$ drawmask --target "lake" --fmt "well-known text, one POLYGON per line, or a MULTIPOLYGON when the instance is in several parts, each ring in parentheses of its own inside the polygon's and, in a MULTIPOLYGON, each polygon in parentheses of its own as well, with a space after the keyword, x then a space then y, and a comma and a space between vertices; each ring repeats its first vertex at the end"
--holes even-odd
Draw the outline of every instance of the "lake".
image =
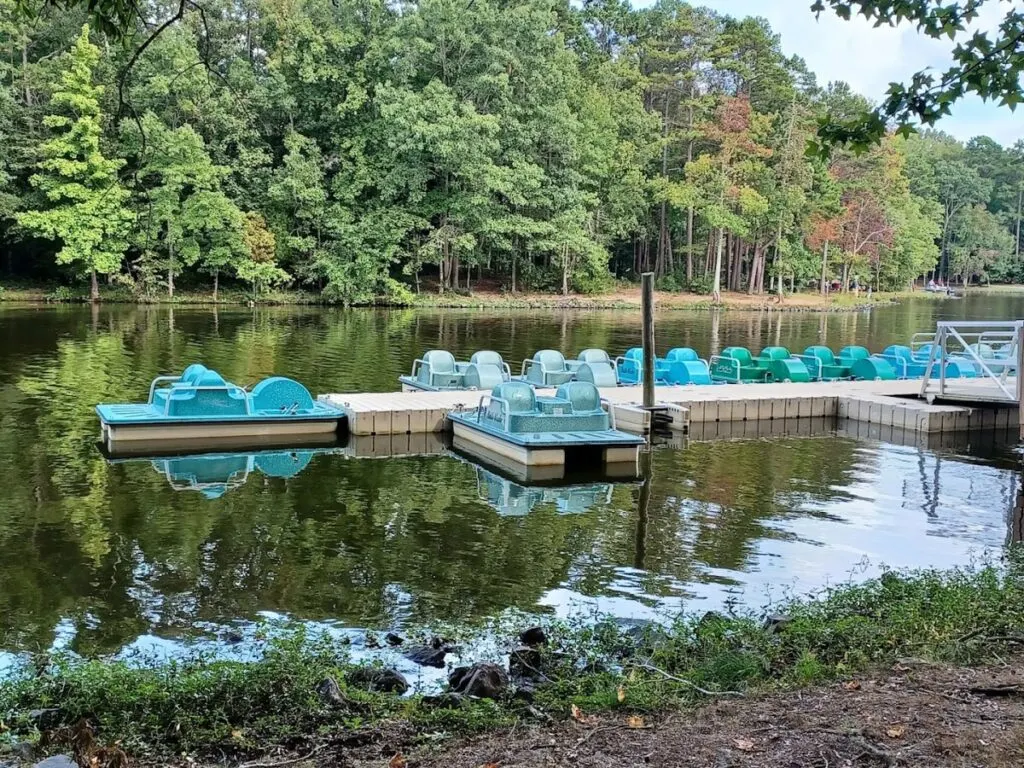
MULTIPOLYGON (((427 348, 448 348, 462 359, 481 347, 499 350, 514 366, 538 348, 605 348, 615 355, 640 342, 636 312, 337 310, 299 308, 233 309, 0 305, 0 478, 0 650, 8 654, 61 647, 88 655, 176 649, 182 643, 252 632, 256 621, 273 616, 334 628, 409 628, 437 622, 482 620, 513 609, 562 615, 604 613, 631 619, 739 605, 751 607, 875 572, 880 567, 950 566, 998 551, 1007 540, 1008 519, 1021 483, 1018 447, 991 440, 938 451, 859 440, 821 424, 814 435, 667 444, 655 451, 650 484, 590 482, 573 488, 523 487, 447 453, 389 459, 363 459, 330 452, 293 452, 193 461, 109 463, 97 449, 96 402, 144 399, 151 379, 199 360, 242 385, 276 372, 302 380, 314 393, 397 389, 396 379, 427 348)), ((1024 316, 1024 294, 975 294, 961 300, 919 300, 856 314, 666 312, 657 319, 657 347, 692 346, 705 356, 727 346, 863 344, 876 350, 934 326, 936 318, 1003 319, 1024 316)))

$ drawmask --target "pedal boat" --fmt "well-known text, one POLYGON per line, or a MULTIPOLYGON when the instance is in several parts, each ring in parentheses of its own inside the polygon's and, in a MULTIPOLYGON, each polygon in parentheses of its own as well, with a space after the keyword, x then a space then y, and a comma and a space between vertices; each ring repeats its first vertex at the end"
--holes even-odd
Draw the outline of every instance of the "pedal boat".
POLYGON ((145 441, 150 444, 167 444, 223 438, 251 439, 253 446, 265 443, 281 443, 283 439, 335 433, 344 414, 339 408, 314 400, 303 384, 284 377, 270 377, 256 384, 250 391, 224 380, 218 373, 199 364, 192 364, 179 376, 159 376, 152 381, 147 403, 103 404, 95 406, 101 425, 101 439, 109 449, 136 441, 145 441))

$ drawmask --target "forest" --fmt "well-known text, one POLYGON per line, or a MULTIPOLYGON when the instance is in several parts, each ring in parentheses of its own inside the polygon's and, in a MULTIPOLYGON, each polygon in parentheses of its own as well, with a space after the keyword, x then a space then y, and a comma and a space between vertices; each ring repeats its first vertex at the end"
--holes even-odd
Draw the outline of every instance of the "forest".
POLYGON ((136 29, 118 38, 88 24, 84 9, 46 7, 28 16, 15 0, 0 0, 0 241, 0 283, 49 284, 115 286, 142 300, 190 289, 219 291, 223 280, 257 295, 275 286, 302 289, 337 303, 408 302, 418 292, 531 291, 598 293, 653 270, 662 289, 702 293, 848 289, 899 290, 921 277, 958 281, 1023 281, 1021 220, 1024 197, 1024 139, 1007 148, 982 135, 964 143, 937 130, 891 130, 865 151, 808 152, 822 117, 843 120, 873 106, 843 82, 820 83, 761 18, 734 18, 674 0, 637 10, 621 0, 225 0, 143 4, 136 29))

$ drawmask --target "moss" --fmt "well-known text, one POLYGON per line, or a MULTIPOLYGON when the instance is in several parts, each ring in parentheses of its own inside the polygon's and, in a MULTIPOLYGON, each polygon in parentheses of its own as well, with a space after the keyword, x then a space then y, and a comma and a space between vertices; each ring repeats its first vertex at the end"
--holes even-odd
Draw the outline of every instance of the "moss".
MULTIPOLYGON (((632 711, 661 711, 703 700, 706 693, 807 685, 844 677, 867 667, 909 657, 968 664, 990 661, 1024 633, 1024 572, 1016 562, 946 571, 892 572, 862 584, 831 588, 811 598, 773 607, 786 614, 786 621, 767 627, 757 615, 681 617, 665 625, 627 628, 613 621, 548 621, 542 668, 549 682, 537 690, 534 707, 564 717, 574 704, 588 711, 626 708, 632 711)), ((417 694, 407 699, 348 688, 344 681, 351 664, 344 645, 330 639, 291 632, 269 641, 257 661, 243 662, 200 657, 188 661, 149 665, 113 661, 58 658, 0 683, 0 718, 7 728, 0 740, 38 737, 29 711, 55 707, 66 724, 86 717, 96 724, 98 738, 138 754, 248 754, 331 731, 404 719, 418 733, 462 733, 505 725, 531 711, 520 700, 466 702, 457 708, 443 708, 417 694), (341 704, 325 705, 315 691, 319 682, 330 675, 342 691, 341 704)))

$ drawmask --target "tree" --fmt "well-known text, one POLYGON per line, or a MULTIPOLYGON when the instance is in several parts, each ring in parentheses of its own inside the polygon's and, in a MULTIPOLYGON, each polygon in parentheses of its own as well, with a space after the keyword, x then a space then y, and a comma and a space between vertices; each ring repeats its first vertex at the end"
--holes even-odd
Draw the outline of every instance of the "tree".
MULTIPOLYGON (((976 31, 969 39, 958 42, 952 52, 953 64, 938 78, 926 71, 916 73, 907 85, 892 83, 885 101, 874 110, 864 111, 849 120, 826 115, 820 123, 817 151, 826 153, 830 145, 847 144, 861 150, 882 139, 890 123, 895 123, 900 133, 908 136, 916 122, 931 128, 942 117, 950 114, 952 106, 966 95, 972 93, 986 100, 996 100, 1013 110, 1023 99, 1021 75, 1024 70, 1024 13, 1011 2, 996 33, 992 36, 976 31)), ((830 7, 840 18, 849 19, 855 12, 879 24, 895 25, 905 20, 915 24, 919 32, 937 40, 946 37, 953 41, 977 19, 984 5, 996 5, 999 0, 966 0, 944 3, 927 0, 815 0, 810 9, 819 15, 830 7)))
POLYGON ((102 119, 100 100, 104 89, 93 83, 93 71, 100 56, 100 50, 89 41, 89 28, 85 25, 69 54, 59 88, 53 94, 51 106, 56 111, 46 116, 44 124, 57 133, 39 147, 41 159, 30 182, 44 197, 41 207, 17 214, 17 222, 29 232, 62 242, 56 260, 61 264, 78 264, 91 275, 90 297, 93 302, 99 299, 97 275, 117 272, 128 243, 128 232, 133 218, 126 206, 129 195, 120 182, 117 171, 125 165, 123 160, 106 158, 101 151, 102 119))
POLYGON ((997 218, 981 205, 973 205, 958 218, 956 226, 956 241, 951 250, 950 269, 952 276, 959 278, 964 285, 974 276, 983 277, 987 276, 987 270, 1011 252, 1013 244, 1011 236, 1000 224, 997 218))
POLYGON ((276 265, 274 256, 275 250, 275 239, 273 233, 268 229, 264 220, 259 214, 250 212, 245 215, 244 243, 248 251, 248 257, 240 261, 236 268, 238 276, 252 285, 253 300, 257 300, 260 292, 269 286, 286 282, 289 278, 289 274, 276 265))

